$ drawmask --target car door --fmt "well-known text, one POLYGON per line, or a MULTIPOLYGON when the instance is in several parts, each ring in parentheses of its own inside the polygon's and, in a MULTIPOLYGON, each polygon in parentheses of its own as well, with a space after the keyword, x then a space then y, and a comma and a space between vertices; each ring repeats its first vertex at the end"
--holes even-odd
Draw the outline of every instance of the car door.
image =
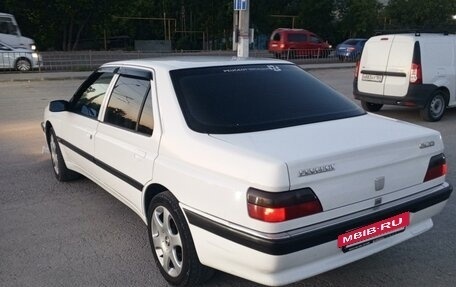
POLYGON ((65 156, 65 160, 70 166, 75 165, 86 171, 87 174, 93 175, 97 168, 93 161, 94 149, 94 136, 99 122, 100 111, 105 97, 110 87, 111 81, 114 76, 113 69, 103 69, 95 72, 83 83, 68 104, 68 111, 59 113, 59 117, 53 122, 53 126, 63 152, 65 156))
POLYGON ((132 68, 121 67, 118 72, 112 91, 103 114, 103 118, 98 127, 95 137, 95 157, 102 168, 99 176, 115 196, 135 210, 141 212, 142 189, 152 179, 153 164, 158 152, 160 132, 154 131, 154 124, 153 99, 155 95, 152 85, 153 81, 151 71, 132 68))

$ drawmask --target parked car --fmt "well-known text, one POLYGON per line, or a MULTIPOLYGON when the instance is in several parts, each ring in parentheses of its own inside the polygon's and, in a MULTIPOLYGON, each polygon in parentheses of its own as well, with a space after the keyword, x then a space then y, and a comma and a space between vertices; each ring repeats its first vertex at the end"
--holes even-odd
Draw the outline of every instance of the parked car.
POLYGON ((273 31, 271 35, 268 47, 269 52, 273 54, 277 58, 285 59, 299 57, 326 57, 330 54, 331 45, 324 41, 317 35, 305 29, 296 29, 280 28, 273 31))
POLYGON ((114 62, 102 65, 83 83, 70 100, 52 101, 45 110, 42 126, 50 152, 53 171, 59 181, 72 180, 81 174, 97 183, 137 213, 146 224, 153 255, 160 272, 168 282, 175 285, 194 286, 209 278, 215 268, 265 285, 283 285, 315 275, 376 253, 425 232, 433 226, 432 217, 443 209, 452 191, 452 186, 445 181, 447 167, 440 133, 430 129, 366 113, 350 100, 290 62, 271 59, 237 59, 213 57, 178 57, 114 62))
POLYGON ((352 38, 348 39, 336 46, 335 54, 339 59, 343 61, 350 60, 355 60, 360 56, 364 46, 367 39, 359 38, 352 38))
POLYGON ((380 110, 384 104, 399 105, 419 108, 422 119, 428 121, 437 121, 442 118, 447 107, 456 107, 456 35, 420 33, 412 33, 410 34, 399 34, 381 35, 370 38, 366 43, 355 76, 353 89, 355 98, 359 100, 365 110, 373 112, 380 110))
POLYGON ((14 48, 4 43, 0 42, 0 69, 8 69, 22 71, 28 71, 32 69, 39 68, 42 64, 42 60, 41 55, 34 51, 29 49, 21 48, 14 48))

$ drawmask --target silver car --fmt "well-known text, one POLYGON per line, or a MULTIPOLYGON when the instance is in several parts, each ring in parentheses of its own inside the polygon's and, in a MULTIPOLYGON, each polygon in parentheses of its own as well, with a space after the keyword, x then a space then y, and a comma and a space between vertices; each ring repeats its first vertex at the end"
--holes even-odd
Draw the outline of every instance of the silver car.
POLYGON ((29 49, 21 48, 15 48, 8 45, 4 43, 0 42, 0 69, 8 69, 22 71, 27 71, 38 68, 42 66, 42 57, 35 51, 29 49))

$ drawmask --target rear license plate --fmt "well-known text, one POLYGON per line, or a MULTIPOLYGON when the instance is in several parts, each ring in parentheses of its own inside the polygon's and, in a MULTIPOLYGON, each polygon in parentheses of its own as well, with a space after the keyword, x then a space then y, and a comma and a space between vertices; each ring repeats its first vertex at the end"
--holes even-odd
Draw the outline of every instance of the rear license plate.
POLYGON ((381 82, 382 82, 383 78, 383 75, 364 74, 362 74, 362 80, 364 81, 381 82))
POLYGON ((388 237, 403 231, 410 223, 410 212, 406 212, 377 222, 372 224, 349 231, 343 234, 338 236, 338 247, 343 249, 344 253, 345 252, 364 246, 382 238, 388 237))

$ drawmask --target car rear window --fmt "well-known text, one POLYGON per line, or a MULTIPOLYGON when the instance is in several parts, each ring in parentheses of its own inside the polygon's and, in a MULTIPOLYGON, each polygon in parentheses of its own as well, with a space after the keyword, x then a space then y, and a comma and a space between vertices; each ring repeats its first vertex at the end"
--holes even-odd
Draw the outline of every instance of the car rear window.
POLYGON ((182 112, 189 127, 196 132, 219 134, 249 132, 279 128, 358 116, 364 114, 363 110, 345 97, 321 82, 295 65, 287 64, 278 65, 256 65, 228 66, 175 70, 170 72, 172 80, 182 112))

